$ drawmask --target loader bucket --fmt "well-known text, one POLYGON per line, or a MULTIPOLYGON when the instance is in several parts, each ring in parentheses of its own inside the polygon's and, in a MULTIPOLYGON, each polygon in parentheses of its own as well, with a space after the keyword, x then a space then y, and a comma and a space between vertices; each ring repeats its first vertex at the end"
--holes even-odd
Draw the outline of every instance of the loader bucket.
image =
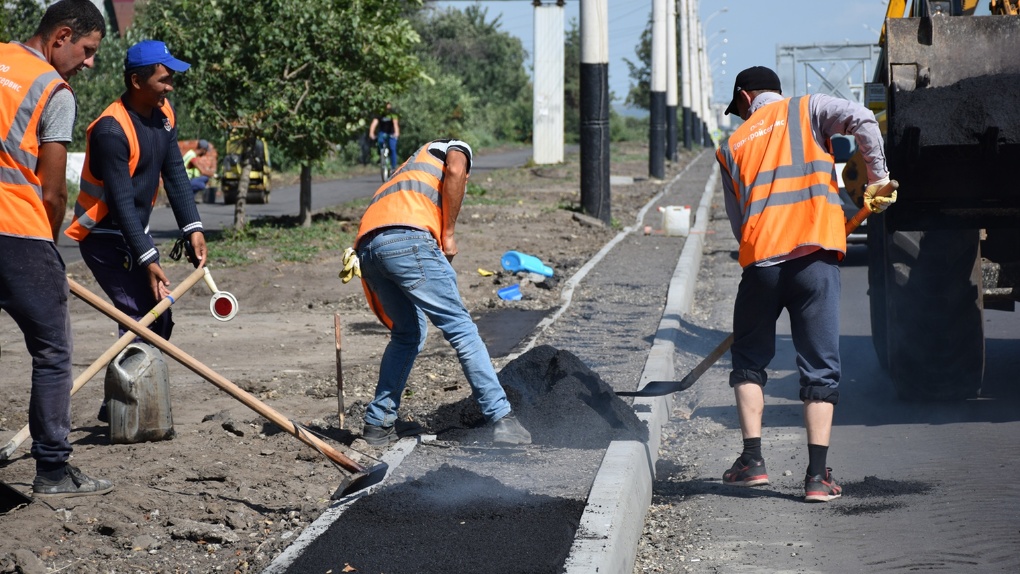
POLYGON ((938 16, 930 18, 887 19, 886 60, 888 84, 888 161, 891 174, 900 182, 899 209, 888 211, 890 229, 911 230, 1015 226, 1020 214, 1020 180, 1011 166, 1020 165, 1020 105, 1016 97, 1020 88, 1020 16, 938 16))

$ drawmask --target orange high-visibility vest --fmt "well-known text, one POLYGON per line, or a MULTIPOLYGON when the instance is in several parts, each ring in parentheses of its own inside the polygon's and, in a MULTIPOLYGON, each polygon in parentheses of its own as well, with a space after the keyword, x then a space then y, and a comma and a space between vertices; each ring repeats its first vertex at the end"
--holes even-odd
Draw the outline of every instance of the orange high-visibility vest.
MULTIPOLYGON (((86 138, 86 149, 80 185, 80 192, 74 207, 74 216, 71 224, 65 232, 67 236, 77 241, 84 239, 91 231, 110 211, 105 199, 104 183, 92 174, 90 166, 91 151, 90 136, 96 124, 105 117, 113 117, 121 126, 127 138, 129 149, 129 174, 133 178, 140 158, 140 147, 135 129, 127 109, 124 105, 122 99, 117 99, 95 120, 87 127, 86 138)), ((175 116, 169 101, 165 101, 161 109, 168 120, 172 129, 175 124, 175 116)), ((153 189, 152 203, 155 205, 158 189, 153 189)))
POLYGON ((53 233, 42 197, 42 182, 36 172, 40 146, 38 129, 43 110, 57 88, 71 88, 50 64, 24 47, 16 44, 0 44, 0 234, 11 236, 53 241, 53 233))
POLYGON ((838 252, 840 260, 846 253, 845 222, 833 169, 834 159, 813 137, 808 110, 809 96, 791 98, 763 106, 733 132, 725 144, 717 150, 717 158, 730 174, 742 215, 739 249, 739 263, 743 268, 771 258, 787 255, 802 246, 814 246, 838 252))
MULTIPOLYGON (((362 217, 355 243, 355 247, 366 234, 376 229, 392 226, 412 227, 428 231, 442 248, 443 217, 442 212, 441 187, 445 172, 445 164, 427 151, 432 141, 417 150, 376 192, 368 208, 362 217)), ((370 308, 385 326, 392 329, 392 321, 385 313, 379 300, 363 280, 362 285, 370 308)))
POLYGON ((382 227, 397 226, 413 227, 428 231, 442 248, 442 231, 443 225, 441 195, 441 187, 446 165, 428 151, 429 143, 420 148, 376 191, 368 208, 362 217, 355 246, 366 233, 382 227))

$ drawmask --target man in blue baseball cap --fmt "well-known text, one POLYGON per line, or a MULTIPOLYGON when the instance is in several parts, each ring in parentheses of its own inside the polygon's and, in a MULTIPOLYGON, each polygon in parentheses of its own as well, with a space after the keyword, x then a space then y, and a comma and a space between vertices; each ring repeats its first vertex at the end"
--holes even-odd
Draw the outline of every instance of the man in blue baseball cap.
MULTIPOLYGON (((88 128, 86 150, 79 195, 74 210, 74 219, 65 234, 78 242, 83 259, 116 308, 138 320, 170 293, 170 282, 160 264, 160 255, 147 229, 161 179, 186 246, 189 259, 197 266, 205 265, 207 248, 202 226, 179 146, 174 110, 166 97, 173 89, 173 74, 188 70, 191 65, 173 57, 163 41, 145 40, 129 47, 124 62, 125 93, 108 107, 88 128)), ((169 339, 173 325, 169 308, 148 327, 165 339, 169 339)), ((107 423, 107 408, 101 408, 99 418, 107 423)))
POLYGON ((190 68, 190 64, 173 57, 164 43, 156 40, 143 40, 130 47, 126 54, 124 67, 125 71, 157 64, 161 64, 171 71, 179 73, 185 72, 190 68))

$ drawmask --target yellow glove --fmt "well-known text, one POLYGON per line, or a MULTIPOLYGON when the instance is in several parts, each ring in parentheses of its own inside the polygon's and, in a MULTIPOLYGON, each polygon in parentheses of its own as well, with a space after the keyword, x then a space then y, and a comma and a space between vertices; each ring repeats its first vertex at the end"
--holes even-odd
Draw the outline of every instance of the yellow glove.
POLYGON ((887 178, 883 179, 871 184, 866 187, 864 195, 864 203, 872 213, 880 213, 896 202, 898 183, 887 178), (888 196, 878 194, 885 188, 886 184, 891 184, 892 192, 888 196))
POLYGON ((341 280, 345 284, 352 280, 354 276, 361 277, 360 262, 358 256, 353 248, 348 247, 344 252, 342 258, 342 267, 338 275, 341 280))

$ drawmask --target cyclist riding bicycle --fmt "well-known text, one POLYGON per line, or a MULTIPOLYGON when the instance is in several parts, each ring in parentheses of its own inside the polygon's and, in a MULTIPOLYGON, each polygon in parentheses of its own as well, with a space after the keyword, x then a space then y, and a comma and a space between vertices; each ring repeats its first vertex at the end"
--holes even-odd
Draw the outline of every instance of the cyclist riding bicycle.
POLYGON ((391 169, 396 169, 397 165, 397 143, 400 133, 398 117, 392 107, 391 103, 387 102, 383 113, 372 118, 369 130, 369 139, 377 142, 377 148, 381 151, 384 145, 389 149, 391 169))

